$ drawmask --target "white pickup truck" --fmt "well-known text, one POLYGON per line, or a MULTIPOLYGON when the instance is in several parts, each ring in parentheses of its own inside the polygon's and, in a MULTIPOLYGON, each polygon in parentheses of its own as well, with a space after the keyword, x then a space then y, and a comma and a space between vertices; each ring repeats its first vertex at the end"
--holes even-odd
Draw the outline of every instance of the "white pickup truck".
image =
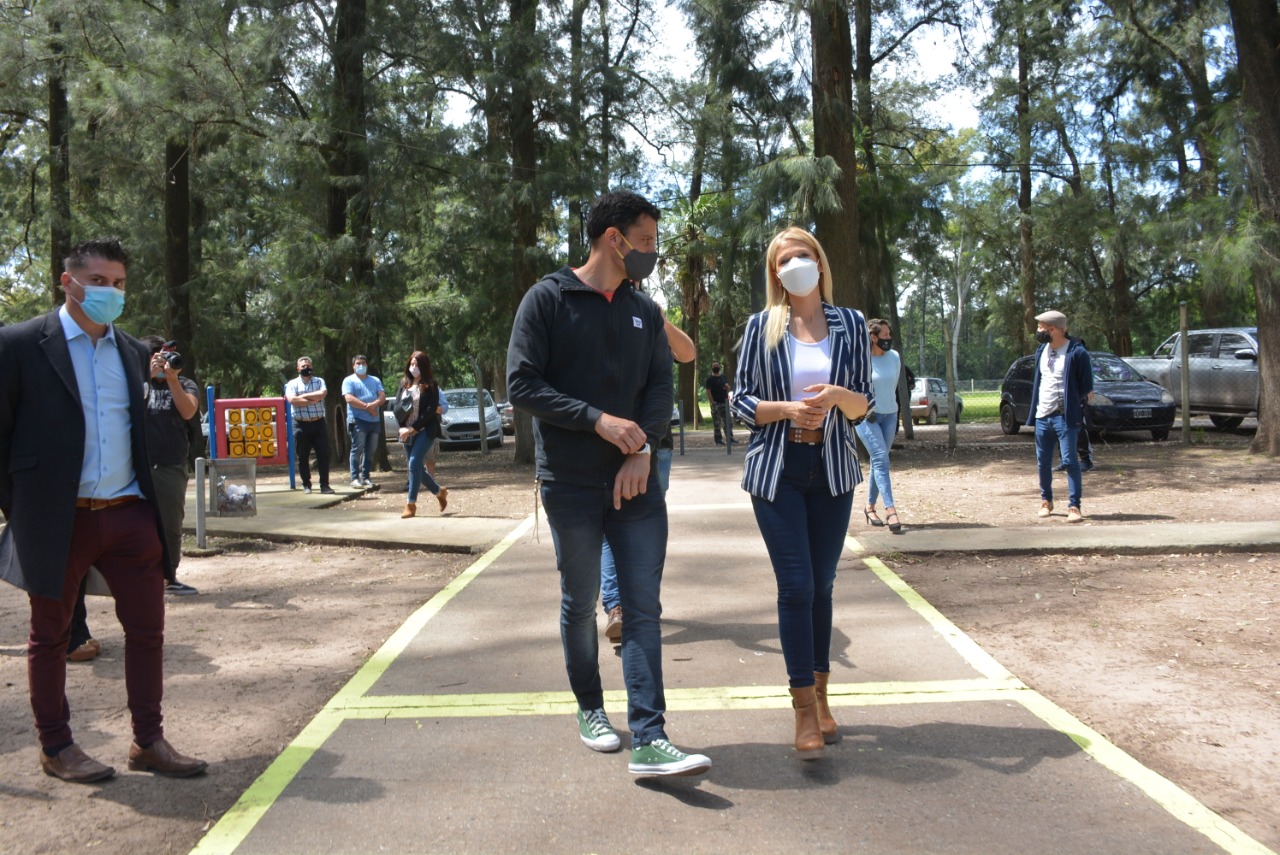
MULTIPOLYGON (((1189 331, 1187 337, 1190 408, 1191 415, 1208 415, 1218 429, 1229 430, 1239 426, 1245 416, 1257 415, 1260 385, 1259 380, 1257 328, 1236 327, 1189 331)), ((1176 333, 1163 342, 1152 357, 1126 357, 1125 361, 1146 377, 1167 389, 1181 407, 1182 354, 1180 334, 1176 333)))

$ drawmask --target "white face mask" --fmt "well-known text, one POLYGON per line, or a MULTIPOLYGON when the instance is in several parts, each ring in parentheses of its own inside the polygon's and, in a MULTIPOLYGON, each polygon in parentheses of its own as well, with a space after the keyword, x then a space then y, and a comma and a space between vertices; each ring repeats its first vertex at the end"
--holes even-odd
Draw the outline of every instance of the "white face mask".
POLYGON ((415 364, 410 366, 410 374, 416 379, 420 379, 420 368, 415 364))
POLYGON ((816 261, 801 257, 797 257, 790 260, 778 270, 778 276, 784 288, 794 296, 803 297, 812 292, 819 282, 820 272, 816 261))

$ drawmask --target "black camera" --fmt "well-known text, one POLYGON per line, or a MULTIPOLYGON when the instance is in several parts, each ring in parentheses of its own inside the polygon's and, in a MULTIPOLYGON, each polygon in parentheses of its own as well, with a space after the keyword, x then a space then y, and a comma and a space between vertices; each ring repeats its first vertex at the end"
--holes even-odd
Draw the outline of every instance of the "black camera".
POLYGON ((161 348, 160 353, 165 359, 168 365, 175 370, 181 370, 184 365, 183 357, 176 350, 176 341, 167 341, 161 348))

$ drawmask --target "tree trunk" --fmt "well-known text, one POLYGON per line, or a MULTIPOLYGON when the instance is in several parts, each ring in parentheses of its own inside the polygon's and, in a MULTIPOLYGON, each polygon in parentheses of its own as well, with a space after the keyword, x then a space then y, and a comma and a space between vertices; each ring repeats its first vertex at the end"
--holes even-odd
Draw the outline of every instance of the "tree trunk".
POLYGON ((862 275, 857 184, 857 163, 852 96, 852 48, 847 10, 839 0, 815 0, 810 11, 812 62, 812 89, 815 157, 830 157, 841 171, 834 188, 840 209, 818 211, 815 216, 815 234, 824 247, 831 269, 834 300, 839 305, 861 308, 873 303, 862 275))
POLYGON ((853 69, 856 87, 856 104, 857 136, 862 142, 862 171, 866 187, 871 189, 871 200, 860 195, 859 200, 863 206, 860 216, 862 227, 861 239, 863 278, 866 284, 866 301, 858 307, 867 318, 880 317, 884 303, 893 299, 886 275, 889 263, 883 211, 884 200, 879 192, 878 169, 875 155, 873 133, 874 118, 872 92, 872 17, 871 0, 854 0, 854 37, 856 49, 856 62, 853 69))
POLYGON ((64 260, 71 252, 71 224, 69 146, 69 116, 67 92, 65 82, 65 50, 61 38, 61 26, 56 22, 50 22, 52 59, 48 79, 49 214, 50 244, 50 303, 57 306, 64 299, 60 283, 64 260))
MULTIPOLYGON (((354 240, 351 254, 334 252, 326 274, 329 287, 337 292, 345 285, 352 285, 352 306, 375 306, 371 237, 372 231, 367 142, 368 109, 365 86, 364 63, 368 37, 366 0, 338 0, 335 10, 330 121, 333 127, 327 160, 328 180, 325 235, 332 247, 347 234, 354 240)), ((332 334, 322 332, 323 371, 328 388, 338 390, 348 368, 344 342, 332 334)), ((349 438, 342 426, 346 421, 336 418, 343 400, 339 393, 326 396, 326 411, 333 425, 334 459, 339 461, 349 449, 349 438)), ((373 338, 377 335, 375 318, 367 315, 348 325, 362 337, 373 338)))
POLYGON ((1280 91, 1280 7, 1275 0, 1228 0, 1235 40, 1245 111, 1245 123, 1251 192, 1261 218, 1265 224, 1262 248, 1253 266, 1259 345, 1260 396, 1257 433, 1250 449, 1255 453, 1280 457, 1280 115, 1275 108, 1275 93, 1280 91))
POLYGON ((190 346, 193 339, 193 327, 190 302, 191 255, 190 251, 191 201, 189 177, 189 143, 185 140, 172 138, 166 141, 165 150, 164 200, 165 246, 164 254, 166 302, 165 309, 165 326, 167 338, 176 340, 185 359, 184 373, 189 377, 195 377, 197 355, 190 346))
POLYGON ((1031 142, 1032 124, 1030 114, 1029 50, 1025 23, 1021 18, 1020 12, 1017 41, 1018 63, 1018 91, 1016 107, 1018 142, 1018 184, 1020 288, 1024 313, 1024 322, 1018 330, 1020 351, 1025 354, 1031 352, 1029 333, 1035 328, 1036 302, 1036 279, 1034 261, 1032 207, 1031 142))
MULTIPOLYGON (((510 64, 507 70, 511 84, 508 120, 511 164, 512 280, 513 305, 500 317, 512 319, 517 301, 536 280, 537 272, 532 268, 531 259, 538 243, 538 156, 534 99, 531 75, 534 69, 533 45, 536 34, 538 0, 511 0, 509 9, 510 37, 510 64)), ((534 462, 535 443, 530 422, 528 431, 521 431, 525 423, 523 419, 517 426, 515 462, 528 465, 534 462)))

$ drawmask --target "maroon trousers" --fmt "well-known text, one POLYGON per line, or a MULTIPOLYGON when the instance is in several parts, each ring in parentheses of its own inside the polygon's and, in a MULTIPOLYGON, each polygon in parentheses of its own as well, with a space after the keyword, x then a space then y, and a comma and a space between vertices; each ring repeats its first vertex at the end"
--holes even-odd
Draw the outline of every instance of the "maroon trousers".
POLYGON ((77 508, 70 552, 60 599, 31 596, 31 625, 28 649, 28 665, 30 696, 41 746, 50 747, 72 742, 69 704, 65 692, 67 652, 71 618, 81 583, 90 566, 95 566, 106 580, 115 602, 115 611, 124 632, 126 689, 135 742, 145 746, 163 736, 161 704, 163 671, 164 594, 163 556, 154 508, 143 499, 132 503, 96 511, 77 508))

